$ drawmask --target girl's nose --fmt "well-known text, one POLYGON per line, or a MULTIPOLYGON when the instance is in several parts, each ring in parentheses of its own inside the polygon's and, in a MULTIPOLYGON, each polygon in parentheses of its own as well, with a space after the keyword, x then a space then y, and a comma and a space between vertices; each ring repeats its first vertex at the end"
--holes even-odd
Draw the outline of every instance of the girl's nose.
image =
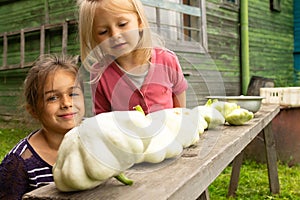
POLYGON ((120 37, 121 32, 120 31, 118 28, 111 28, 111 37, 116 38, 120 37))
POLYGON ((67 108, 72 107, 73 102, 72 97, 68 96, 69 95, 64 95, 61 100, 61 107, 63 108, 67 108))

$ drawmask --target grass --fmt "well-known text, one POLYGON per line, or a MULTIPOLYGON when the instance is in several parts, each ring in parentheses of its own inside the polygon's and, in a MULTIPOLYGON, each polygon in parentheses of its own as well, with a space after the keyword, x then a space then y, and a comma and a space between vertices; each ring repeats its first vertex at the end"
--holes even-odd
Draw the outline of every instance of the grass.
POLYGON ((227 193, 228 189, 231 172, 231 166, 228 166, 215 181, 211 184, 209 188, 210 196, 211 200, 223 200, 227 199, 246 200, 269 200, 286 200, 290 199, 291 200, 300 199, 300 166, 298 165, 291 167, 283 163, 278 162, 278 170, 280 186, 280 194, 272 195, 269 190, 268 173, 266 164, 259 163, 249 160, 245 160, 241 168, 239 183, 236 196, 235 198, 226 198, 227 193))
POLYGON ((2 161, 4 157, 14 145, 16 145, 19 140, 27 136, 30 132, 30 130, 24 129, 5 128, 1 128, 0 131, 0 147, 1 145, 0 152, 0 161, 2 161))
MULTIPOLYGON (((243 164, 241 170, 239 184, 237 191, 237 196, 234 198, 226 198, 230 178, 231 170, 231 166, 228 166, 220 175, 210 186, 209 189, 210 199, 213 200, 227 200, 225 199, 234 200, 290 200, 300 199, 300 166, 298 165, 291 167, 283 163, 278 162, 278 170, 280 186, 280 194, 276 195, 272 195, 269 190, 268 176, 266 164, 258 163, 254 161, 246 160, 243 164)), ((0 161, 2 161, 5 155, 19 140, 23 138, 30 133, 34 129, 26 127, 21 127, 16 125, 14 126, 20 128, 12 128, 8 126, 4 128, 0 128, 0 161)), ((3 127, 1 122, 1 127, 3 127)))

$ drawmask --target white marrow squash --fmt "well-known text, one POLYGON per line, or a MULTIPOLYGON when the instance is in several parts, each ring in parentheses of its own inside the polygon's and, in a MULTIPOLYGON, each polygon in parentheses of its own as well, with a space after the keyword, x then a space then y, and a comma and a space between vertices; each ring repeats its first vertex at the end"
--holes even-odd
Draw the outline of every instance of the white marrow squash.
POLYGON ((205 109, 205 114, 202 113, 202 108, 198 107, 194 109, 180 108, 167 109, 151 113, 147 115, 140 111, 140 107, 135 111, 117 111, 100 114, 86 119, 78 126, 72 129, 65 135, 58 152, 58 157, 53 169, 54 180, 57 188, 61 191, 73 191, 90 189, 97 186, 111 177, 116 177, 119 181, 122 173, 135 164, 143 162, 158 163, 168 158, 172 158, 181 154, 184 148, 188 147, 196 143, 205 129, 224 123, 224 117, 219 113, 222 119, 213 120, 214 115, 217 110, 210 114, 205 109), (209 121, 207 121, 207 115, 209 115, 209 121))

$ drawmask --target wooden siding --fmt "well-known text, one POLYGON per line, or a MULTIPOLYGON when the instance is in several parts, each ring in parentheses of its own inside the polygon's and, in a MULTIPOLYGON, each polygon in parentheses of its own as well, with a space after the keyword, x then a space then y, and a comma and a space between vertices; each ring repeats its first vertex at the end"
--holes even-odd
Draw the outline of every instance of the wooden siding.
POLYGON ((0 65, 4 63, 9 66, 13 66, 22 63, 21 56, 21 49, 20 51, 22 37, 20 32, 24 31, 24 36, 23 40, 24 44, 24 63, 28 63, 27 66, 38 57, 41 51, 40 44, 41 30, 42 26, 53 25, 45 28, 45 39, 43 53, 58 53, 62 52, 62 40, 63 24, 68 24, 66 28, 68 35, 67 41, 65 43, 68 45, 66 53, 77 55, 78 53, 78 39, 77 28, 74 24, 76 15, 75 9, 76 7, 75 0, 66 0, 62 1, 52 0, 45 0, 37 1, 24 0, 20 1, 12 1, 0 6, 0 35, 7 34, 7 48, 5 52, 4 48, 4 37, 0 37, 0 54, 3 55, 4 51, 7 55, 6 61, 1 55, 0 60, 0 65))
POLYGON ((201 16, 201 13, 199 9, 194 7, 182 4, 171 2, 156 1, 150 0, 141 0, 141 1, 143 4, 144 5, 155 7, 157 7, 168 10, 171 10, 182 13, 195 16, 201 16))
POLYGON ((240 72, 240 47, 239 24, 239 18, 238 7, 234 5, 223 4, 222 1, 216 0, 207 1, 207 6, 206 10, 207 18, 208 51, 208 53, 214 61, 217 68, 222 75, 227 95, 241 95, 240 72))
POLYGON ((76 9, 76 0, 60 0, 62 1, 54 0, 40 0, 36 1, 28 0, 22 0, 20 1, 8 1, 0 6, 0 12, 1 20, 0 33, 6 32, 17 31, 22 28, 35 27, 39 26, 43 24, 48 24, 61 23, 75 18, 76 16, 75 7, 76 9))
POLYGON ((5 71, 1 71, 0 76, 0 121, 1 119, 8 120, 15 119, 19 119, 25 116, 24 108, 22 108, 23 104, 23 84, 24 78, 28 70, 28 68, 24 68, 26 69, 11 70, 5 71))
POLYGON ((6 40, 7 48, 4 48, 4 37, 0 37, 0 67, 4 62, 9 68, 0 70, 0 119, 6 119, 4 120, 14 119, 17 114, 16 109, 21 105, 20 100, 22 87, 25 76, 28 69, 31 65, 33 61, 37 59, 40 53, 61 53, 63 50, 63 43, 67 44, 66 53, 74 55, 78 55, 79 49, 77 26, 73 23, 76 17, 75 7, 76 8, 75 0, 64 0, 60 1, 54 0, 44 0, 34 1, 30 0, 14 1, 10 0, 5 2, 1 2, 0 11, 0 34, 6 33, 8 35, 6 40), (24 46, 24 68, 20 69, 22 61, 21 60, 21 34, 22 30, 24 34, 23 42, 24 46), (45 32, 43 50, 40 49, 41 45, 40 39, 42 26, 46 26, 50 24, 54 25, 44 29, 45 32), (68 34, 67 42, 63 42, 63 23, 68 22, 67 30, 68 34), (6 51, 7 59, 3 60, 4 51, 6 51), (12 69, 8 69, 12 66, 12 69))
POLYGON ((269 1, 251 0, 249 3, 249 37, 250 63, 251 75, 261 76, 274 79, 275 86, 280 87, 292 86, 294 83, 293 72, 294 74, 293 61, 293 49, 294 51, 293 42, 293 0, 289 0, 281 1, 281 12, 271 11, 270 8, 269 1))
MULTIPOLYGON (((176 48, 176 43, 167 46, 177 53, 190 86, 187 94, 188 108, 206 102, 205 96, 217 94, 240 95, 241 91, 240 57, 239 10, 238 5, 233 5, 229 3, 225 3, 221 0, 206 0, 207 40, 207 50, 198 45, 176 48)), ((34 61, 41 52, 40 31, 26 34, 26 28, 38 27, 49 24, 63 24, 68 21, 68 27, 67 54, 79 55, 79 44, 76 24, 72 24, 76 18, 76 0, 49 0, 33 1, 29 0, 15 1, 11 0, 1 3, 0 10, 0 33, 19 31, 24 28, 25 44, 25 67, 21 69, 10 69, 0 70, 0 116, 15 116, 15 109, 19 104, 20 88, 25 77, 27 68, 26 64, 34 61)), ((262 76, 275 79, 276 86, 287 86, 293 84, 293 0, 281 1, 281 12, 270 11, 269 1, 249 0, 249 27, 250 61, 251 75, 262 76)), ((44 53, 55 53, 62 52, 63 40, 63 25, 53 29, 45 29, 45 36, 44 53)), ((20 57, 21 33, 7 38, 8 45, 7 52, 7 64, 20 64, 20 57)), ((4 40, 0 37, 0 55, 3 55, 5 49, 3 48, 4 40)), ((2 56, 0 56, 0 65, 4 62, 2 56)))

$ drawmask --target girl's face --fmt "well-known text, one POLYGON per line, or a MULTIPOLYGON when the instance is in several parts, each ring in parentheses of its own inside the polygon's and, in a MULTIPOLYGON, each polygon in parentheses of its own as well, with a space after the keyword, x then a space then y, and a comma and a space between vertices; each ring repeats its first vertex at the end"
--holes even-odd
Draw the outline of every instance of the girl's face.
POLYGON ((94 38, 104 52, 115 57, 123 56, 133 51, 136 47, 140 39, 139 30, 142 26, 140 20, 135 13, 123 13, 117 14, 110 12, 104 10, 100 7, 96 9, 93 27, 93 32, 94 38))
POLYGON ((80 123, 84 115, 85 110, 84 105, 84 98, 82 90, 79 84, 75 84, 75 78, 73 73, 60 69, 53 74, 51 74, 47 77, 44 88, 43 110, 39 118, 44 128, 50 131, 58 133, 65 133, 69 130, 75 126, 80 123))

